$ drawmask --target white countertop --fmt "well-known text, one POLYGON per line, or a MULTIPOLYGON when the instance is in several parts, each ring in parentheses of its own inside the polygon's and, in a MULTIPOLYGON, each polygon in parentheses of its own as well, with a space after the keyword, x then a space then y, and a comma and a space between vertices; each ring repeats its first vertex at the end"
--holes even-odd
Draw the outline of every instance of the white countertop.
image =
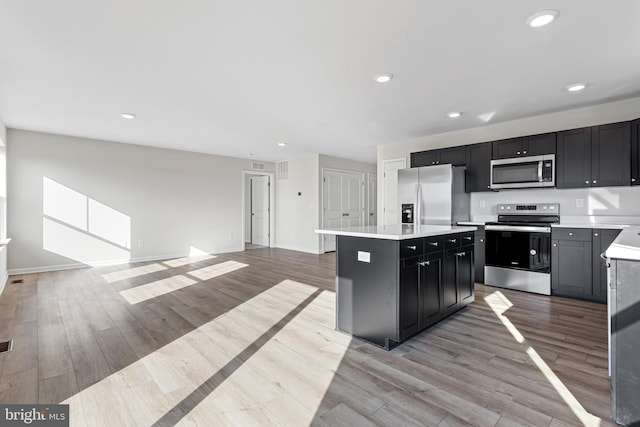
POLYGON ((475 231, 477 227, 469 226, 431 225, 421 225, 417 228, 410 224, 395 224, 391 225, 384 225, 370 226, 352 227, 333 229, 321 229, 315 230, 316 233, 344 236, 394 240, 399 240, 457 233, 475 231))
POLYGON ((633 226, 623 229, 622 231, 604 254, 609 258, 613 258, 640 261, 640 226, 633 226))
POLYGON ((629 225, 615 224, 604 224, 600 223, 596 224, 592 223, 566 223, 562 222, 555 224, 551 224, 551 227, 570 228, 579 228, 602 229, 623 229, 629 227, 629 225))
POLYGON ((485 225, 485 221, 459 221, 458 220, 457 225, 462 226, 483 226, 485 225))

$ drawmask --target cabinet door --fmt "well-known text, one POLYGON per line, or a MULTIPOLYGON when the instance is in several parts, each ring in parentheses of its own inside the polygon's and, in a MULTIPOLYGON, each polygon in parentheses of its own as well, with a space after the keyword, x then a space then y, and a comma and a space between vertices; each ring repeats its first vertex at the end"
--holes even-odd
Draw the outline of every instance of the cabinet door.
POLYGON ((444 317, 451 313, 458 310, 460 303, 459 297, 460 295, 456 278, 456 266, 458 249, 454 249, 446 251, 443 264, 444 267, 443 272, 443 301, 444 317))
POLYGON ((467 146, 458 146, 439 150, 439 159, 437 160, 439 164, 451 164, 455 166, 465 166, 467 159, 467 146))
POLYGON ((593 259, 592 278, 592 295, 594 300, 604 303, 607 303, 607 271, 606 262, 600 256, 613 242, 620 232, 622 230, 608 229, 597 229, 593 230, 593 237, 592 242, 593 248, 592 261, 593 259))
POLYGON ((502 159, 509 158, 518 157, 523 155, 525 138, 521 137, 513 138, 495 141, 492 144, 492 159, 502 159))
POLYGON ((485 232, 483 226, 479 226, 477 231, 475 233, 474 262, 475 278, 475 282, 480 283, 484 283, 485 252, 485 232))
POLYGON ((461 248, 460 252, 457 255, 456 276, 457 284, 460 294, 459 298, 461 305, 466 305, 474 301, 474 271, 473 258, 474 246, 466 246, 461 248))
POLYGON ((418 257, 414 257, 401 260, 400 282, 398 308, 399 324, 399 336, 400 340, 407 338, 419 331, 419 290, 420 266, 418 257))
POLYGON ((592 293, 592 269, 590 268, 592 264, 592 245, 591 241, 568 240, 552 240, 552 266, 551 270, 552 292, 553 295, 571 296, 583 298, 588 298, 592 293))
POLYGON ((631 126, 630 122, 622 122, 593 127, 592 136, 592 186, 617 186, 630 185, 631 181, 631 126))
POLYGON ((427 327, 441 319, 443 314, 443 274, 444 266, 443 264, 444 252, 440 251, 435 253, 428 254, 422 264, 420 271, 420 294, 421 310, 420 308, 421 317, 420 328, 422 329, 427 327))
POLYGON ((559 188, 579 188, 591 186, 591 128, 582 128, 573 130, 558 132, 557 139, 556 174, 556 186, 559 188))
POLYGON ((632 165, 631 170, 631 185, 640 185, 640 119, 632 121, 631 128, 631 157, 632 155, 631 162, 632 165))
POLYGON ((411 153, 410 158, 410 167, 419 167, 426 166, 435 165, 438 160, 439 160, 438 155, 438 150, 430 150, 426 151, 411 153))
POLYGON ((467 155, 467 163, 465 185, 465 191, 468 192, 490 191, 490 164, 492 152, 492 146, 490 141, 485 143, 475 144, 468 146, 467 155))
POLYGON ((556 154, 556 145, 557 133, 555 132, 550 133, 528 136, 525 139, 525 143, 523 147, 523 155, 530 156, 550 154, 556 154))

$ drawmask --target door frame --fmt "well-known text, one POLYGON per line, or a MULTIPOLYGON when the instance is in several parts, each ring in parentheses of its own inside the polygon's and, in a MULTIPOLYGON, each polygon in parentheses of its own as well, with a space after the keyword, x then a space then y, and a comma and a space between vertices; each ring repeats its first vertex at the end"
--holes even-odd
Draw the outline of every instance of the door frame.
POLYGON ((251 207, 246 205, 247 189, 247 177, 252 176, 269 176, 269 184, 268 188, 269 194, 269 208, 268 212, 269 218, 269 232, 268 247, 274 247, 275 225, 275 199, 274 195, 275 191, 275 173, 271 172, 258 171, 254 170, 242 170, 242 207, 241 211, 242 225, 241 227, 242 233, 241 239, 244 251, 246 242, 245 241, 246 236, 245 234, 246 220, 245 211, 251 207))
POLYGON ((387 225, 387 216, 385 203, 386 201, 386 197, 385 190, 386 186, 385 165, 388 163, 399 162, 403 162, 404 168, 406 168, 407 162, 407 157, 401 157, 397 158, 385 159, 380 162, 381 168, 378 175, 378 210, 377 212, 378 216, 377 220, 379 225, 387 225), (381 183, 382 180, 382 186, 381 183))
MULTIPOLYGON (((325 172, 333 172, 354 174, 360 176, 362 190, 360 203, 361 205, 361 224, 364 225, 366 208, 365 201, 366 196, 365 191, 365 173, 356 171, 322 167, 320 177, 320 222, 319 227, 320 229, 324 228, 325 212, 324 192, 325 188, 325 172)), ((321 253, 325 253, 325 242, 324 235, 321 235, 320 246, 321 253)))

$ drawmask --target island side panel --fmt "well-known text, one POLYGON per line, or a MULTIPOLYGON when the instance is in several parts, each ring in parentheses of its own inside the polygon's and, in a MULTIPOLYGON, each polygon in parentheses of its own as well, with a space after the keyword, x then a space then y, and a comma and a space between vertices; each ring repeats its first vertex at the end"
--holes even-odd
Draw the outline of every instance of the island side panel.
POLYGON ((398 258, 398 242, 394 240, 375 239, 345 236, 337 236, 336 269, 337 329, 381 346, 388 346, 388 338, 397 342, 398 320, 397 304, 398 258))

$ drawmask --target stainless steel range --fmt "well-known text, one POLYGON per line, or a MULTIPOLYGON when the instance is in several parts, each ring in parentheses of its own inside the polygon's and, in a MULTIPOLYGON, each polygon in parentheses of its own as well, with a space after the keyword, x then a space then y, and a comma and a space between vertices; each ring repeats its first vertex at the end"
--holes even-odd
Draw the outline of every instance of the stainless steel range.
POLYGON ((490 222, 485 224, 486 238, 485 254, 486 258, 485 269, 485 284, 488 285, 549 295, 551 291, 550 269, 551 253, 551 224, 560 222, 558 203, 548 203, 546 204, 497 204, 498 216, 498 222, 490 222))

